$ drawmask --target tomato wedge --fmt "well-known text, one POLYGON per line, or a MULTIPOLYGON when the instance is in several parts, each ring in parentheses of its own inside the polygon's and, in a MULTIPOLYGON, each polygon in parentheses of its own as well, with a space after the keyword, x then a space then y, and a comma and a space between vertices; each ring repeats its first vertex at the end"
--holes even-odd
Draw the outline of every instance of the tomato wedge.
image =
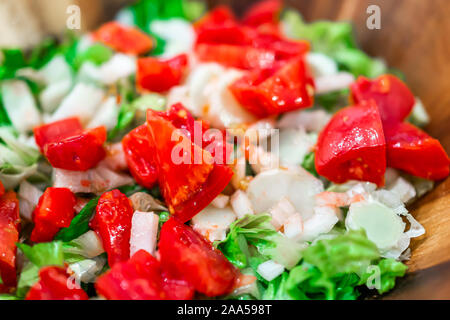
POLYGON ((40 149, 41 153, 44 153, 44 147, 47 143, 54 142, 80 133, 84 130, 78 117, 72 117, 37 127, 33 130, 34 132, 35 140, 40 149))
POLYGON ((32 218, 35 225, 30 238, 34 242, 44 242, 51 241, 59 230, 64 227, 69 227, 75 213, 74 209, 76 202, 76 198, 70 189, 64 188, 58 188, 48 187, 39 200, 38 204, 33 212, 32 218))
POLYGON ((80 288, 74 281, 71 281, 70 276, 64 268, 51 266, 42 268, 39 272, 40 280, 31 287, 24 300, 88 300, 88 296, 85 291, 80 288))
POLYGON ((194 23, 194 28, 198 33, 200 29, 201 30, 215 26, 221 26, 225 25, 236 24, 237 20, 231 9, 227 6, 221 5, 215 8, 205 15, 200 19, 194 23))
MULTIPOLYGON (((233 173, 229 166, 214 164, 214 157, 207 151, 202 148, 203 140, 201 135, 199 141, 194 143, 195 134, 193 134, 193 118, 185 109, 175 105, 166 114, 149 110, 147 116, 147 123, 150 133, 150 140, 155 149, 155 157, 159 175, 159 182, 162 192, 171 212, 182 221, 187 221, 209 204, 226 186, 231 179, 233 173)), ((200 123, 200 129, 204 128, 200 123)))
POLYGON ((136 78, 137 86, 141 91, 164 92, 181 83, 183 77, 188 63, 188 58, 186 54, 182 54, 168 60, 163 60, 152 57, 140 58, 137 62, 137 71, 136 78))
POLYGON ((345 108, 336 113, 321 133, 320 133, 315 153, 315 164, 317 172, 331 181, 337 183, 343 183, 350 180, 369 181, 381 186, 384 184, 384 175, 386 168, 386 144, 380 115, 376 104, 372 101, 366 101, 358 105, 345 108))
POLYGON ((137 251, 128 261, 116 263, 108 272, 98 278, 95 286, 99 294, 109 300, 155 300, 174 299, 185 300, 192 299, 194 292, 193 287, 189 286, 185 281, 169 279, 163 276, 160 264, 153 256, 144 250, 137 251))
POLYGON ((246 75, 231 85, 230 89, 238 101, 250 112, 259 117, 265 117, 312 106, 314 97, 314 84, 313 80, 309 75, 303 59, 299 58, 291 61, 277 70, 257 70, 246 75))
POLYGON ((15 286, 17 280, 16 273, 16 250, 17 252, 16 244, 19 240, 20 221, 19 212, 19 202, 14 191, 8 191, 0 197, 0 275, 4 286, 8 287, 11 286, 15 286))
POLYGON ((119 52, 137 55, 143 54, 149 52, 153 46, 153 42, 152 38, 135 28, 124 26, 116 22, 110 22, 101 26, 98 30, 93 33, 93 39, 106 45, 119 52))
POLYGON ((149 189, 153 187, 157 181, 158 177, 153 154, 154 152, 153 148, 149 141, 149 130, 145 124, 136 128, 127 134, 122 140, 122 144, 129 169, 133 177, 137 183, 149 189))
POLYGON ((85 171, 94 167, 104 158, 106 154, 103 145, 106 140, 106 128, 102 126, 96 128, 87 130, 67 137, 61 138, 55 141, 48 142, 44 147, 44 154, 53 167, 74 171, 85 171))
POLYGON ((103 194, 100 198, 97 205, 95 214, 90 223, 90 227, 101 237, 104 248, 108 256, 108 263, 112 267, 115 263, 128 260, 130 256, 130 246, 131 220, 134 212, 131 201, 122 193, 118 190, 113 190, 103 194))
POLYGON ((387 147, 387 163, 389 167, 399 169, 418 177, 431 180, 440 180, 446 178, 449 174, 449 169, 450 161, 447 154, 438 140, 434 139, 424 132, 416 127, 408 123, 399 123, 385 126, 385 130, 387 147))
POLYGON ((162 268, 169 272, 169 274, 176 278, 182 278, 192 285, 197 291, 211 297, 224 295, 232 291, 237 276, 237 272, 230 262, 225 258, 221 252, 216 249, 207 241, 190 227, 181 223, 176 218, 170 218, 163 226, 160 233, 160 239, 159 248, 162 268))
POLYGON ((357 104, 365 100, 374 100, 378 106, 383 124, 402 122, 410 114, 415 103, 415 97, 406 85, 399 79, 391 75, 383 75, 374 80, 370 80, 364 77, 359 77, 356 82, 351 85, 351 93, 353 101, 357 104))
POLYGON ((279 18, 282 8, 282 2, 278 0, 265 0, 267 1, 262 1, 252 6, 245 14, 243 18, 243 23, 250 26, 255 27, 260 26, 264 24, 276 24, 279 22, 279 18))

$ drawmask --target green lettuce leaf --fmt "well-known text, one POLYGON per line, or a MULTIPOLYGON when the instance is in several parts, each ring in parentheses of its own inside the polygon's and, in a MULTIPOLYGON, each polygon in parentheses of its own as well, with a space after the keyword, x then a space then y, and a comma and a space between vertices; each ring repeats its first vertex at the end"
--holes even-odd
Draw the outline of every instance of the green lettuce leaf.
POLYGON ((309 152, 305 157, 301 165, 303 168, 312 174, 316 177, 319 177, 315 167, 315 153, 313 152, 309 152))
POLYGON ((312 23, 305 23, 302 18, 297 12, 291 11, 287 11, 282 19, 285 28, 289 36, 296 38, 308 40, 311 42, 313 51, 323 53, 334 59, 338 64, 340 70, 348 71, 356 76, 366 76, 371 78, 376 77, 389 71, 384 62, 379 59, 372 58, 357 47, 354 34, 353 28, 350 23, 342 22, 320 21, 312 23))
POLYGON ((64 262, 63 246, 61 241, 53 241, 55 242, 41 243, 31 246, 22 243, 18 243, 17 246, 24 254, 29 261, 25 265, 19 277, 16 293, 16 297, 23 298, 31 287, 39 280, 38 272, 41 267, 52 265, 63 266, 64 262))
MULTIPOLYGON (((379 295, 387 292, 394 288, 395 284, 396 278, 404 276, 407 270, 407 266, 400 262, 393 259, 383 259, 376 265, 379 269, 380 273, 380 279, 379 288, 377 288, 379 295)), ((373 272, 366 272, 361 276, 360 284, 367 284, 368 280, 373 274, 373 272)))
POLYGON ((113 55, 113 51, 109 48, 99 43, 95 43, 87 48, 86 50, 78 53, 75 57, 74 61, 74 65, 73 65, 76 70, 80 68, 82 64, 89 61, 96 65, 100 65, 110 60, 113 55))
POLYGON ((69 227, 63 228, 56 234, 55 239, 64 241, 68 242, 77 238, 83 234, 90 230, 89 223, 91 219, 95 212, 96 207, 99 200, 99 196, 95 198, 90 200, 77 215, 73 218, 69 227))

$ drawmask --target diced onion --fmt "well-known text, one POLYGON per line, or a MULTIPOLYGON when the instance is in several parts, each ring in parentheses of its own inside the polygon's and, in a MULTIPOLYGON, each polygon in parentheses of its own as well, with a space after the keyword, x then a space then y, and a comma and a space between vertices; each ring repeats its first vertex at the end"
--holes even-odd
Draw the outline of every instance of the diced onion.
POLYGON ((244 217, 246 215, 252 215, 255 213, 252 204, 247 195, 243 191, 239 190, 238 190, 231 196, 230 203, 234 211, 239 219, 244 217))
POLYGON ((140 250, 144 250, 153 255, 155 251, 156 247, 159 220, 159 216, 151 212, 147 212, 135 211, 132 218, 132 223, 130 241, 130 256, 133 256, 136 252, 140 250))
POLYGON ((273 280, 283 273, 284 269, 284 266, 273 261, 273 260, 269 260, 267 261, 262 263, 257 267, 257 271, 259 275, 269 282, 273 280))

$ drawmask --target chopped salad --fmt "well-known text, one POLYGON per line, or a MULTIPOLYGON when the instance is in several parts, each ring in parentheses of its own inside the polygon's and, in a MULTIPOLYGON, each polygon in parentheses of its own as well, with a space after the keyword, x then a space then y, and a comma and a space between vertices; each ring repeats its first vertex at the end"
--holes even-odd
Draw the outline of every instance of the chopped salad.
POLYGON ((182 0, 142 0, 120 11, 116 19, 83 36, 67 35, 64 40, 48 39, 28 53, 17 49, 2 49, 0 62, 0 300, 187 299, 356 299, 392 290, 398 278, 405 275, 411 240, 426 232, 408 211, 407 206, 433 188, 434 182, 448 177, 450 160, 439 142, 420 129, 430 121, 421 102, 407 87, 400 72, 388 68, 382 60, 370 57, 357 47, 350 23, 322 21, 307 24, 299 14, 276 0, 259 1, 240 18, 224 5, 207 12, 201 2, 182 0))

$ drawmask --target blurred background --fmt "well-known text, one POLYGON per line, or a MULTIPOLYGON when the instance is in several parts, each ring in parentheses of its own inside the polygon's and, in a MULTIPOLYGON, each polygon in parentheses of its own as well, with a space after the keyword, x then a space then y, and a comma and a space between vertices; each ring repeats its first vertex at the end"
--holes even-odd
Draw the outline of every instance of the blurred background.
MULTIPOLYGON (((322 19, 353 21, 359 43, 370 55, 384 58, 390 66, 397 68, 405 73, 408 83, 422 100, 430 114, 432 120, 428 129, 431 134, 440 139, 445 148, 450 152, 450 134, 447 134, 450 120, 450 81, 448 76, 450 72, 450 1, 445 0, 285 0, 285 5, 297 8, 307 21, 322 19), (381 30, 370 30, 366 27, 367 7, 372 4, 380 5, 382 22, 381 30)), ((77 4, 81 10, 81 32, 93 29, 103 22, 113 18, 120 8, 135 1, 129 0, 0 0, 0 47, 18 47, 26 48, 35 45, 48 34, 62 34, 66 29, 67 9, 70 4, 77 4)), ((258 0, 206 0, 208 6, 223 4, 230 5, 239 13, 258 0)))

